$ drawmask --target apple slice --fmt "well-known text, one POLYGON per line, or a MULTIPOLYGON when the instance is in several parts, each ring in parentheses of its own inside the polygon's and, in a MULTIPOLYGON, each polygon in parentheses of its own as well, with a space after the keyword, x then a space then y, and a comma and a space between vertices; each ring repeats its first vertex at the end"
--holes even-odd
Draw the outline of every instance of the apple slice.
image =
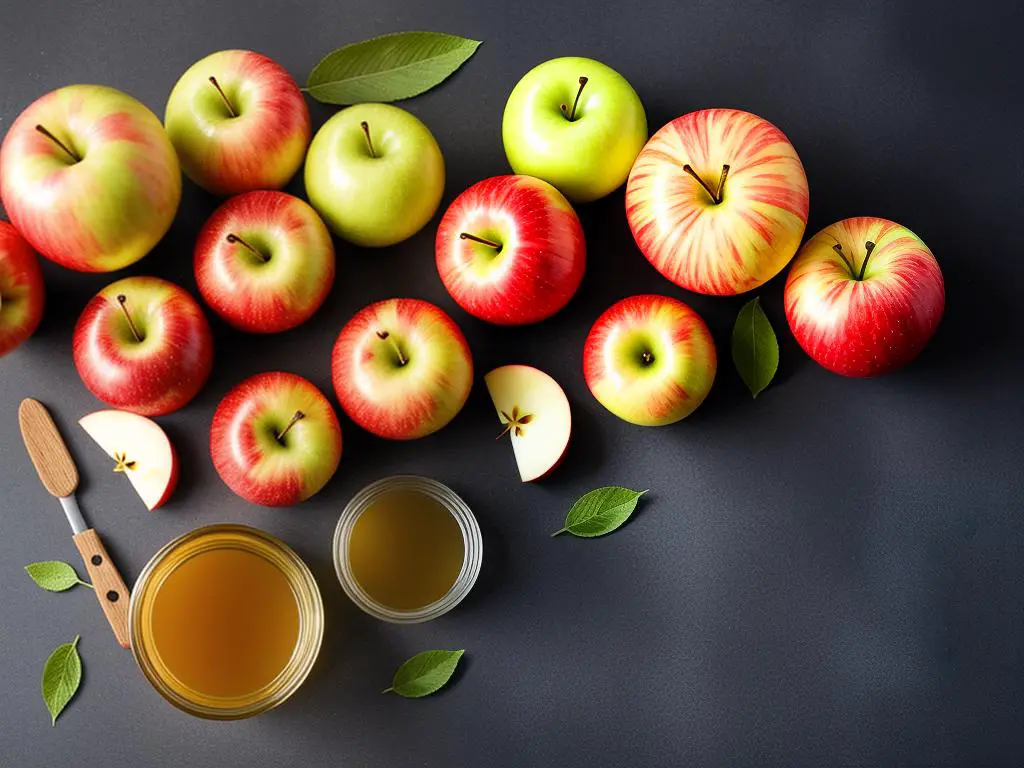
POLYGON ((493 370, 485 375, 485 383, 505 430, 511 437, 512 446, 522 481, 531 482, 546 476, 561 462, 567 448, 571 432, 571 413, 567 398, 559 384, 546 373, 527 365, 508 365, 493 370))
POLYGON ((162 428, 149 418, 131 412, 116 410, 105 410, 87 414, 78 423, 115 462, 114 471, 124 473, 149 510, 153 510, 166 503, 176 487, 179 471, 177 455, 170 441, 162 428))

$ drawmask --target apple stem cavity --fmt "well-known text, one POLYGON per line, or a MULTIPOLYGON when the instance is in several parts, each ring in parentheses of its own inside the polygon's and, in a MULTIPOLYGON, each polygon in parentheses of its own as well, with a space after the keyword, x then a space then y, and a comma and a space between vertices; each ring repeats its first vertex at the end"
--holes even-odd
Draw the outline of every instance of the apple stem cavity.
POLYGON ((567 119, 571 122, 575 121, 578 104, 583 90, 588 81, 587 76, 581 76, 578 81, 579 83, 579 87, 572 105, 571 112, 568 108, 566 104, 561 104, 560 109, 567 119))
POLYGON ((502 249, 502 244, 488 239, 482 238, 466 232, 461 232, 459 236, 461 240, 470 240, 484 245, 493 248, 496 252, 500 253, 502 249))
POLYGON ((230 232, 226 237, 227 242, 234 244, 240 244, 258 259, 262 263, 268 263, 270 259, 257 249, 240 237, 230 232))
POLYGON ((220 95, 231 117, 234 118, 238 116, 238 114, 229 98, 223 90, 217 80, 214 76, 210 76, 209 81, 218 92, 220 95))
POLYGON ((139 331, 126 307, 126 303, 127 299, 125 295, 120 294, 116 297, 119 305, 125 317, 136 342, 142 342, 144 338, 142 334, 139 331))
POLYGON ((862 262, 861 268, 858 275, 858 280, 863 282, 865 275, 866 269, 869 259, 876 245, 873 241, 866 241, 865 246, 865 256, 862 262))
POLYGON ((296 423, 305 418, 305 413, 298 409, 287 424, 281 431, 275 435, 275 439, 283 445, 283 439, 296 423))
POLYGON ((388 340, 397 357, 399 366, 405 366, 408 362, 408 360, 397 343, 391 336, 389 332, 385 331, 377 331, 376 336, 382 340, 388 340))
POLYGON ((35 130, 50 140, 66 153, 75 163, 81 162, 82 158, 41 124, 36 124, 35 130))
POLYGON ((723 164, 722 169, 717 187, 717 192, 712 190, 711 188, 703 179, 689 164, 685 164, 682 169, 697 181, 710 197, 714 204, 720 204, 724 198, 724 186, 730 170, 729 164, 723 164))
POLYGON ((362 121, 360 125, 363 131, 371 158, 376 158, 378 157, 375 151, 372 141, 368 122, 362 121))
POLYGON ((833 250, 838 254, 849 272, 850 276, 858 281, 863 281, 865 276, 867 264, 876 246, 874 242, 870 241, 866 241, 865 246, 865 255, 859 271, 855 269, 853 264, 844 252, 841 244, 837 243, 832 246, 833 250))

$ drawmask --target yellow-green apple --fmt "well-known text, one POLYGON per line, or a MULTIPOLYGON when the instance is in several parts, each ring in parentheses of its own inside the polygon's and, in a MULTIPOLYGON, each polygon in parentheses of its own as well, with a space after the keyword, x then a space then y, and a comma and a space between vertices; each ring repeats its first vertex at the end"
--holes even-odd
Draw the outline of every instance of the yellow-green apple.
POLYGON ((585 343, 583 366, 586 383, 595 397, 604 407, 625 421, 642 426, 660 426, 677 422, 692 413, 706 397, 713 383, 717 365, 715 345, 706 324, 692 308, 677 299, 655 295, 638 295, 619 301, 600 316, 591 329, 585 343))
POLYGON ((507 175, 490 178, 473 185, 456 198, 443 217, 436 238, 436 257, 438 272, 447 290, 459 305, 473 316, 492 323, 506 325, 534 323, 552 316, 568 303, 580 285, 585 271, 586 249, 582 227, 571 205, 556 188, 544 181, 528 176, 507 175))
POLYGON ((444 159, 434 136, 422 122, 406 111, 388 104, 359 104, 342 110, 328 120, 315 135, 306 157, 305 186, 309 200, 335 234, 357 245, 379 247, 401 242, 419 231, 434 215, 443 194, 445 175, 444 159))
POLYGON ((473 374, 471 353, 465 338, 455 323, 443 310, 428 302, 416 299, 391 299, 375 303, 363 309, 343 327, 335 344, 332 357, 332 378, 337 397, 348 416, 362 428, 380 437, 398 440, 420 438, 439 430, 451 421, 463 407, 471 389, 473 374))
POLYGON ((485 375, 485 383, 504 429, 501 435, 509 434, 522 482, 531 482, 545 477, 560 464, 566 452, 571 434, 571 415, 569 403, 562 389, 551 376, 535 368, 524 365, 508 365, 493 370, 485 375))
POLYGON ((10 223, 0 221, 0 357, 8 353, 27 339, 36 331, 42 317, 45 301, 45 293, 43 279, 37 258, 31 247, 10 223))
POLYGON ((703 294, 732 295, 751 290, 778 274, 796 253, 805 229, 808 213, 808 183, 803 167, 792 144, 778 128, 756 115, 733 109, 706 109, 679 117, 659 130, 640 153, 630 173, 626 191, 626 215, 634 237, 643 254, 662 275, 683 288, 703 294))
POLYGON ((225 484, 237 495, 255 504, 276 507, 291 506, 309 498, 322 489, 335 473, 342 455, 342 433, 337 417, 328 400, 316 386, 298 375, 281 372, 257 374, 245 380, 230 391, 216 409, 211 427, 210 446, 214 465, 225 484))
POLYGON ((175 449, 163 429, 149 418, 128 411, 104 410, 88 414, 79 420, 79 424, 86 432, 114 462, 113 471, 124 474, 149 510, 155 510, 167 502, 175 489, 179 474, 179 463, 175 449))
POLYGON ((943 314, 945 301, 943 276, 935 257, 925 243, 909 229, 883 218, 857 217, 831 224, 807 241, 795 259, 785 287, 786 316, 795 338, 808 355, 826 369, 846 376, 865 377, 883 374, 905 365, 919 353, 934 334, 943 314))
POLYGON ((180 78, 171 92, 165 111, 165 126, 186 174, 197 184, 214 194, 226 196, 258 189, 279 189, 286 185, 301 166, 311 135, 310 114, 301 92, 290 74, 274 60, 255 52, 244 50, 224 50, 209 55, 192 65, 180 78))
POLYGON ((647 138, 647 124, 643 105, 629 82, 613 69, 595 60, 577 57, 565 57, 548 61, 533 68, 515 86, 505 106, 502 129, 505 152, 515 173, 538 177, 551 183, 573 201, 585 202, 604 197, 622 185, 647 138))
POLYGON ((335 252, 329 232, 315 211, 304 201, 279 191, 253 191, 231 198, 215 211, 199 233, 195 250, 194 265, 198 288, 208 305, 227 322, 237 329, 255 333, 271 333, 291 329, 306 321, 323 303, 332 287, 335 275, 335 252))
POLYGON ((88 272, 108 272, 126 267, 144 257, 168 230, 178 208, 181 192, 181 174, 177 156, 158 118, 137 100, 110 87, 90 85, 71 85, 52 92, 36 100, 14 121, 0 149, 0 197, 13 224, 41 255, 70 269, 88 272))
POLYGON ((209 326, 198 303, 182 288, 156 277, 130 277, 112 283, 99 292, 86 306, 78 320, 73 337, 73 360, 83 383, 98 398, 112 407, 150 416, 167 414, 184 406, 200 391, 209 376, 213 362, 213 342, 209 326))

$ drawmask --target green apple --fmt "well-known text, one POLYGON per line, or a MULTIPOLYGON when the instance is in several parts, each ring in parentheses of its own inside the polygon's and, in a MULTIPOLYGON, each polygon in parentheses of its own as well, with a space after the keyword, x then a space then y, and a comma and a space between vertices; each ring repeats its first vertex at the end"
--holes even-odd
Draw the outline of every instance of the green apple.
POLYGON ((424 227, 437 210, 444 190, 445 171, 443 157, 435 138, 423 123, 405 110, 387 104, 359 104, 343 110, 328 120, 315 136, 307 154, 305 169, 305 186, 310 202, 335 234, 357 245, 377 247, 392 245, 407 239, 424 227))
POLYGON ((549 182, 574 202, 587 202, 606 196, 625 182, 634 161, 647 140, 647 124, 643 105, 628 81, 608 66, 588 58, 566 57, 551 60, 539 65, 526 74, 513 89, 505 108, 502 131, 506 155, 515 173, 537 177, 549 182))

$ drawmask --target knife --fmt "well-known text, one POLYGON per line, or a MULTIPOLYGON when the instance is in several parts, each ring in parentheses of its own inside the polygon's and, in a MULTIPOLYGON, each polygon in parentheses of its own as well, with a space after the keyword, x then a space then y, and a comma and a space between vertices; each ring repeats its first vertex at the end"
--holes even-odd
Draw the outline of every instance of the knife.
POLYGON ((119 644, 124 648, 130 648, 128 625, 129 591, 95 530, 86 525, 75 496, 79 481, 78 470, 49 412, 39 401, 27 397, 19 406, 19 424, 27 451, 46 490, 59 500, 73 532, 73 540, 82 557, 98 600, 119 644))

